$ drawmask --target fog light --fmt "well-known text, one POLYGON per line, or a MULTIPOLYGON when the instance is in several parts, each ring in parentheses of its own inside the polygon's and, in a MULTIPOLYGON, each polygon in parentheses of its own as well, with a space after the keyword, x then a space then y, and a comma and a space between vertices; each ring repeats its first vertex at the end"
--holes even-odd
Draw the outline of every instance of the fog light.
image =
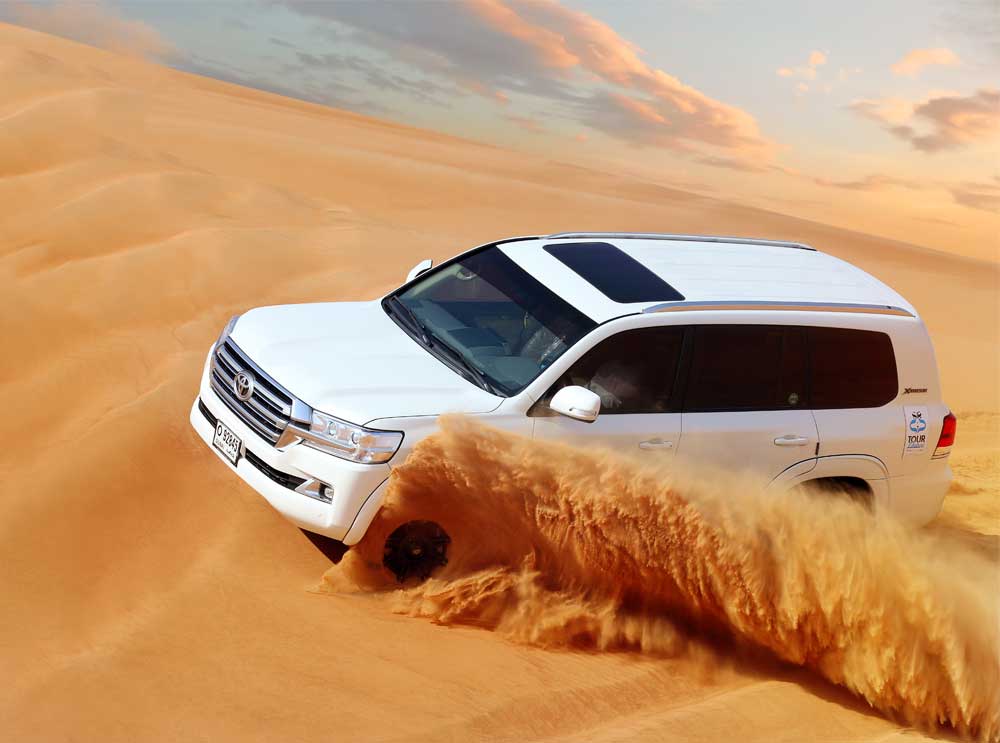
POLYGON ((318 495, 319 500, 321 500, 327 503, 331 503, 333 496, 333 487, 321 482, 318 495))
POLYGON ((295 489, 298 493, 320 501, 326 503, 331 503, 333 495, 333 487, 326 484, 318 480, 310 479, 305 482, 295 489))

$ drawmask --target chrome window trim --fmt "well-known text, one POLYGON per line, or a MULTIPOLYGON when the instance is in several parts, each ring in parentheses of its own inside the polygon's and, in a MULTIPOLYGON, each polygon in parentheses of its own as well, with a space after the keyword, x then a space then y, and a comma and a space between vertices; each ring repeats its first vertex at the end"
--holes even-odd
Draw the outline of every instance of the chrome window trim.
POLYGON ((538 239, 634 239, 739 244, 756 245, 797 249, 817 252, 815 248, 803 243, 755 238, 747 238, 731 236, 719 236, 661 233, 600 232, 564 232, 545 236, 538 239))
POLYGON ((888 305, 852 303, 806 302, 798 301, 732 300, 728 301, 681 301, 657 304, 643 309, 642 313, 680 312, 687 311, 796 311, 873 314, 915 317, 910 311, 896 306, 888 305))

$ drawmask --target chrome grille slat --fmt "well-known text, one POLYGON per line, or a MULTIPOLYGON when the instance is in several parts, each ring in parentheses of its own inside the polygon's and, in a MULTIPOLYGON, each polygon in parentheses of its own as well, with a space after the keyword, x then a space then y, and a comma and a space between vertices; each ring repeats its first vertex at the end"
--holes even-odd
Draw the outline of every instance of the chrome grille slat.
POLYGON ((291 408, 293 396, 286 391, 269 377, 261 374, 259 368, 230 340, 226 340, 223 351, 226 352, 231 364, 236 364, 237 369, 253 368, 261 385, 260 390, 271 398, 277 406, 291 408))
MULTIPOLYGON (((245 357, 241 359, 234 357, 229 346, 231 342, 227 341, 226 345, 216 353, 229 378, 232 379, 238 371, 254 366, 245 357)), ((278 411, 284 416, 290 416, 291 410, 291 404, 279 398, 265 387, 269 380, 260 377, 259 372, 254 372, 261 384, 253 391, 278 411)))
POLYGON ((282 418, 259 403, 254 394, 246 403, 262 416, 268 419, 274 426, 280 430, 284 429, 285 423, 287 423, 287 418, 282 418))
POLYGON ((239 402, 220 385, 217 378, 212 378, 211 383, 212 389, 216 394, 237 416, 260 436, 273 444, 278 440, 279 435, 275 434, 268 428, 264 426, 246 411, 239 402))
POLYGON ((255 404, 262 406, 270 415, 280 418, 287 415, 287 412, 279 408, 265 396, 258 394, 258 391, 255 389, 251 398, 255 404))
POLYGON ((220 352, 217 356, 217 367, 231 380, 235 375, 238 367, 233 366, 220 352))
POLYGON ((212 354, 210 381, 214 392, 251 429, 274 446, 289 423, 293 406, 295 399, 256 365, 231 341, 227 339, 212 354), (244 401, 237 397, 233 385, 236 375, 242 371, 253 373, 254 385, 250 398, 244 401))
POLYGON ((244 404, 244 402, 235 397, 227 386, 216 376, 212 380, 215 387, 216 391, 234 405, 238 406, 238 411, 242 413, 245 420, 255 424, 256 428, 274 429, 267 432, 270 434, 279 435, 285 426, 279 422, 272 422, 264 418, 260 415, 252 408, 244 404))

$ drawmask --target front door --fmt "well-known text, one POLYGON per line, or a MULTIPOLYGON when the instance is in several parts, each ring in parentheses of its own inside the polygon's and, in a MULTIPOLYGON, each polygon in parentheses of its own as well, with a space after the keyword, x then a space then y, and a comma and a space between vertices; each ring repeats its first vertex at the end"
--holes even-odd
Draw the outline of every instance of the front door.
POLYGON ((682 419, 676 397, 676 381, 684 334, 683 328, 666 326, 626 330, 604 339, 583 354, 532 409, 535 438, 557 440, 576 445, 608 447, 623 452, 638 452, 661 461, 669 461, 678 449, 682 419), (599 417, 591 423, 574 420, 550 411, 547 403, 557 391, 567 385, 583 386, 599 395, 602 402, 599 417))
POLYGON ((813 413, 806 407, 808 396, 806 387, 808 359, 805 330, 799 327, 766 325, 698 325, 691 328, 682 419, 682 438, 678 451, 679 459, 691 462, 704 462, 729 469, 755 471, 770 480, 792 465, 805 461, 808 470, 815 466, 818 433, 813 413))

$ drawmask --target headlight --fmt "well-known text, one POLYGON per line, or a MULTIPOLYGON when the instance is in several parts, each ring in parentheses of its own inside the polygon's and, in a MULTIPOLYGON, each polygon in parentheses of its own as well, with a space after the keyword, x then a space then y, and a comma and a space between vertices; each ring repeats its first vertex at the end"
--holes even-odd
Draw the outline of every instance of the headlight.
POLYGON ((230 318, 219 337, 216 343, 216 347, 221 346, 224 341, 229 337, 241 315, 237 314, 230 318))
POLYGON ((403 438, 403 432, 375 430, 353 424, 314 410, 310 430, 312 436, 304 440, 305 444, 347 460, 362 463, 383 463, 389 461, 401 445, 403 438))

